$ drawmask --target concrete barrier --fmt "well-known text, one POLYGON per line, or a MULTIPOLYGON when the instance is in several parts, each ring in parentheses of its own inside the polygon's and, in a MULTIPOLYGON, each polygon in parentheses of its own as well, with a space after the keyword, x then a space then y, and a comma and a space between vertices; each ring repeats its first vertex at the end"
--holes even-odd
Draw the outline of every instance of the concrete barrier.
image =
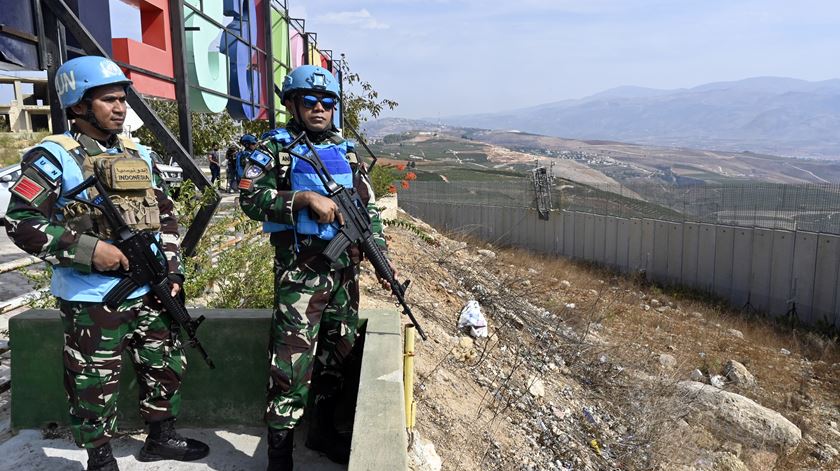
POLYGON ((641 220, 642 227, 641 240, 641 268, 646 271, 648 279, 655 279, 653 273, 654 268, 653 264, 654 258, 654 250, 656 246, 655 231, 655 221, 646 219, 641 220))
POLYGON ((662 283, 668 283, 668 258, 669 238, 670 234, 669 230, 669 223, 662 221, 651 221, 653 225, 653 241, 650 249, 651 257, 650 259, 651 267, 648 271, 648 279, 662 283))
POLYGON ((689 286, 696 286, 698 279, 698 259, 699 233, 700 229, 697 224, 689 223, 685 223, 683 227, 681 274, 682 283, 689 286))
POLYGON ((698 248, 697 287, 703 290, 710 292, 714 292, 714 279, 716 255, 716 237, 717 233, 716 226, 709 224, 698 224, 698 248))
POLYGON ((715 245, 714 255, 715 261, 713 290, 716 294, 724 298, 728 299, 732 289, 732 273, 733 259, 734 237, 733 228, 728 226, 716 226, 715 245))
POLYGON ((790 306, 789 301, 794 298, 793 288, 794 284, 793 275, 793 265, 796 237, 794 232, 784 231, 774 231, 773 238, 773 257, 771 263, 770 286, 771 296, 769 310, 770 316, 780 316, 786 314, 790 306))
POLYGON ((617 218, 616 252, 616 268, 624 273, 630 271, 628 259, 628 252, 630 241, 630 223, 627 219, 617 218))
POLYGON ((628 262, 628 271, 632 273, 645 269, 645 259, 642 250, 642 241, 643 233, 642 228, 643 224, 641 220, 635 219, 630 220, 629 231, 628 262))
POLYGON ((732 286, 729 298, 733 305, 741 307, 747 304, 750 294, 750 283, 752 264, 752 254, 753 232, 752 228, 733 228, 733 254, 732 277, 732 286))
POLYGON ((835 319, 836 287, 838 283, 838 265, 840 265, 840 237, 828 234, 820 234, 818 238, 813 297, 813 315, 814 321, 834 326, 835 319))
POLYGON ((771 293, 770 289, 771 279, 772 261, 774 256, 773 249, 773 231, 769 229, 762 229, 756 228, 753 233, 753 243, 750 288, 750 302, 755 309, 763 311, 767 311, 771 304, 771 293))
POLYGON ((593 252, 591 260, 595 261, 597 263, 602 264, 606 264, 606 221, 607 217, 602 215, 593 215, 593 252))
POLYGON ((605 220, 605 251, 603 263, 607 266, 613 268, 617 267, 617 246, 618 224, 618 218, 607 217, 605 220))
POLYGON ((542 231, 541 235, 542 239, 542 245, 539 250, 544 254, 555 254, 555 230, 557 221, 560 217, 561 213, 554 211, 549 214, 549 220, 543 221, 541 225, 542 231))
POLYGON ((366 326, 363 361, 359 381, 359 392, 356 409, 350 459, 348 471, 404 470, 408 468, 405 414, 405 404, 403 392, 403 353, 401 335, 402 322, 398 311, 389 310, 366 312, 366 326))
POLYGON ((684 230, 682 223, 677 223, 671 222, 666 225, 668 233, 667 256, 666 264, 667 268, 667 282, 674 284, 682 283, 683 248, 684 230))
POLYGON ((812 311, 813 303, 813 288, 815 280, 815 274, 818 240, 818 234, 797 232, 795 239, 793 271, 793 292, 792 297, 796 305, 798 316, 807 323, 813 323, 812 311))
POLYGON ((563 226, 563 255, 569 258, 575 258, 575 246, 576 224, 577 212, 564 211, 563 226))
MULTIPOLYGON (((534 226, 515 217, 525 209, 489 207, 488 220, 496 226, 491 232, 499 233, 498 223, 504 224, 504 231, 516 231, 516 226, 521 228, 517 246, 603 264, 628 273, 645 270, 649 279, 661 282, 677 283, 721 296, 739 308, 747 305, 775 316, 786 314, 795 306, 799 320, 807 324, 826 323, 840 326, 840 237, 806 232, 747 228, 701 223, 683 223, 645 219, 628 219, 571 211, 552 212, 553 225, 542 227, 539 222, 534 226)), ((433 220, 429 224, 438 225, 445 221, 433 220)))
POLYGON ((585 237, 586 213, 574 212, 574 221, 573 225, 574 235, 573 242, 574 240, 574 250, 573 257, 576 259, 585 259, 585 237))
MULTIPOLYGON (((206 320, 199 330, 201 340, 217 367, 211 371, 192 348, 186 350, 189 366, 182 385, 182 407, 178 423, 187 427, 210 428, 234 425, 261 426, 264 411, 268 368, 267 349, 271 310, 192 310, 193 316, 204 315, 206 320)), ((360 323, 364 345, 356 410, 350 470, 407 468, 404 401, 402 383, 401 319, 398 312, 391 310, 362 311, 360 323)), ((67 425, 69 421, 62 377, 62 360, 63 336, 58 310, 31 310, 11 318, 10 329, 12 360, 15 366, 12 370, 12 399, 11 424, 13 429, 41 428, 51 423, 67 425)), ((139 428, 143 425, 138 413, 136 380, 130 360, 124 357, 118 402, 118 422, 120 428, 139 428)))

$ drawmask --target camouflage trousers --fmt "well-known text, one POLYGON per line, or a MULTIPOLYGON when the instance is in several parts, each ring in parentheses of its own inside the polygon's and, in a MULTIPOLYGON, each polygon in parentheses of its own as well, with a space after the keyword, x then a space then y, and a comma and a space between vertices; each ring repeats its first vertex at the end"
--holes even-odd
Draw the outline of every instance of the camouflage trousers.
POLYGON ((272 428, 293 429, 301 419, 312 385, 316 388, 314 400, 316 404, 322 398, 336 395, 340 386, 342 366, 352 349, 357 332, 359 294, 357 265, 337 270, 314 270, 304 265, 286 270, 279 268, 279 263, 275 259, 275 303, 272 320, 269 347, 270 365, 267 408, 264 421, 272 428), (313 368, 318 376, 313 379, 313 368))
POLYGON ((64 371, 64 385, 70 407, 71 430, 78 447, 93 448, 107 443, 116 431, 117 408, 122 352, 127 349, 136 372, 140 395, 140 415, 147 422, 156 422, 177 416, 180 406, 180 384, 187 362, 179 343, 170 329, 172 319, 166 314, 162 314, 155 299, 148 295, 142 297, 126 300, 115 311, 100 303, 76 302, 59 300, 65 343, 63 355, 64 371))

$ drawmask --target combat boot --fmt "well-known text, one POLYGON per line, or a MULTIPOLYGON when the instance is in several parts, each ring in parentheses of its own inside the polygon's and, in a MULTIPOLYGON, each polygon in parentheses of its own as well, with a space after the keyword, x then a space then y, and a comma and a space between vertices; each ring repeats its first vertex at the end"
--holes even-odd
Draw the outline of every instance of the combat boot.
POLYGON ((268 464, 267 471, 293 471, 293 457, 294 429, 275 429, 268 426, 268 464))
POLYGON ((175 430, 175 419, 171 418, 160 422, 153 422, 149 424, 149 433, 137 460, 144 462, 163 460, 192 461, 206 457, 209 453, 209 446, 197 440, 182 437, 175 430))
POLYGON ((338 433, 335 424, 335 414, 338 401, 336 397, 322 399, 314 405, 312 419, 309 423, 309 427, 305 444, 307 448, 323 453, 332 461, 341 464, 347 464, 349 461, 351 445, 351 438, 348 434, 338 433))
POLYGON ((88 458, 87 469, 89 471, 119 471, 116 459, 114 458, 110 444, 107 443, 96 448, 91 448, 87 449, 88 458))

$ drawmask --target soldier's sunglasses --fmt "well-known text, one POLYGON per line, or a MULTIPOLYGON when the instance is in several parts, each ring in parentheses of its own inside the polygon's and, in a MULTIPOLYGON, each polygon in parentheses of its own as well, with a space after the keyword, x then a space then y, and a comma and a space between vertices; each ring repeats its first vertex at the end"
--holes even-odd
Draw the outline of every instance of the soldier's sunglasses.
POLYGON ((313 108, 320 102, 324 109, 328 111, 334 108, 337 103, 337 99, 330 97, 318 97, 311 95, 302 95, 302 103, 305 108, 309 109, 313 108))

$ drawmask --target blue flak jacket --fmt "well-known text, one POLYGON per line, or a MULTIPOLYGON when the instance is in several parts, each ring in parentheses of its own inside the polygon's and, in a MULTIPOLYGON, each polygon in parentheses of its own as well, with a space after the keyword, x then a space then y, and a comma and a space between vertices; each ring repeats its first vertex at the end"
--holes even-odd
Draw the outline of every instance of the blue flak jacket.
MULTIPOLYGON (((353 188, 353 173, 346 156, 348 151, 347 140, 339 144, 332 143, 321 145, 316 145, 316 150, 324 166, 336 182, 346 188, 353 188)), ((339 229, 337 222, 328 224, 320 223, 313 219, 307 207, 295 213, 295 226, 271 222, 263 222, 263 232, 279 232, 293 230, 297 233, 303 235, 314 236, 323 240, 330 240, 334 238, 339 229)), ((311 165, 295 156, 291 156, 291 190, 296 191, 313 191, 323 195, 327 195, 327 190, 315 170, 311 165)), ((292 141, 290 134, 278 132, 275 137, 278 141, 287 143, 292 141)), ((309 149, 304 145, 298 145, 293 151, 302 155, 308 155, 309 149)))
MULTIPOLYGON (((83 273, 71 267, 62 267, 54 266, 50 290, 53 295, 63 300, 83 302, 94 302, 101 303, 110 290, 119 282, 121 278, 95 273, 83 273)), ((49 141, 44 141, 37 145, 57 158, 61 166, 62 194, 66 192, 84 182, 83 171, 70 153, 57 143, 49 141)), ((138 151, 151 170, 152 163, 148 148, 138 144, 138 151)), ((135 298, 150 292, 150 287, 146 285, 137 289, 129 295, 129 299, 135 298)), ((62 208, 71 201, 62 195, 57 202, 57 207, 62 208)), ((119 148, 106 149, 106 153, 115 154, 121 152, 119 148)), ((87 190, 79 195, 83 198, 87 198, 87 190)), ((157 253, 157 248, 153 246, 153 250, 157 253)), ((66 135, 72 137, 69 131, 66 135)))

